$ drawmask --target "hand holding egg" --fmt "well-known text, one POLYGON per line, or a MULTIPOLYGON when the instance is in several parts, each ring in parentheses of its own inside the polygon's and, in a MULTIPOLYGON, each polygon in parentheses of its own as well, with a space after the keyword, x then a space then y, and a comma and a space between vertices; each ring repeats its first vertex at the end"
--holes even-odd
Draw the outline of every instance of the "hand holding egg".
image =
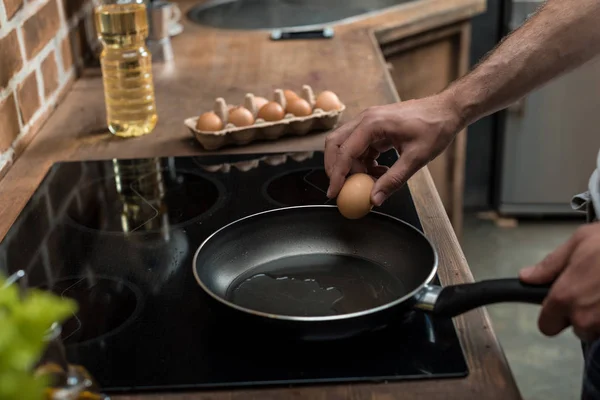
POLYGON ((374 179, 369 175, 362 173, 357 173, 350 176, 345 182, 337 198, 337 205, 340 212, 343 216, 349 219, 358 219, 367 215, 373 207, 370 200, 370 196, 374 185, 374 179))

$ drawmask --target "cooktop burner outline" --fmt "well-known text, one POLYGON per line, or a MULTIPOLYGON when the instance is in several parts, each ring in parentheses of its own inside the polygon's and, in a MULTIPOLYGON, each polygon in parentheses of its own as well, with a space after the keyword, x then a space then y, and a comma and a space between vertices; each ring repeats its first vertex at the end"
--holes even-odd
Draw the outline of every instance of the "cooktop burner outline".
MULTIPOLYGON (((79 212, 72 206, 66 214, 66 221, 78 229, 91 232, 99 232, 110 235, 128 235, 156 233, 166 229, 176 229, 199 221, 221 208, 227 200, 226 190, 222 182, 209 174, 203 172, 178 169, 174 171, 167 167, 163 167, 152 173, 140 175, 124 186, 118 187, 119 183, 111 184, 118 179, 116 174, 92 181, 86 185, 79 186, 77 190, 80 195, 86 191, 102 191, 109 192, 108 195, 118 198, 106 207, 114 207, 101 217, 104 223, 113 224, 107 228, 91 227, 99 221, 87 222, 80 222, 89 216, 85 208, 79 212), (194 209, 190 215, 184 216, 189 210, 182 210, 178 206, 189 206, 190 203, 178 203, 184 200, 185 193, 181 196, 174 196, 172 191, 180 189, 174 185, 184 185, 184 176, 191 177, 196 180, 193 185, 211 189, 209 204, 205 205, 198 202, 191 203, 195 206, 202 205, 203 209, 199 213, 194 209), (163 176, 159 189, 160 193, 155 200, 142 192, 139 187, 144 179, 157 173, 163 176), (132 218, 134 225, 125 231, 123 225, 128 218, 126 212, 142 214, 142 219, 136 220, 132 218), (116 222, 117 212, 121 212, 121 229, 116 229, 116 222), (155 223, 158 227, 147 229, 142 228, 160 218, 164 219, 155 223), (177 174, 175 182, 164 177, 173 174, 177 174), (180 211, 176 217, 173 211, 168 208, 175 203, 175 210, 180 211)), ((101 203, 104 199, 99 199, 97 203, 101 203)))
MULTIPOLYGON (((327 191, 326 183, 322 182, 322 184, 312 181, 320 175, 323 175, 324 179, 328 179, 325 172, 324 168, 297 168, 282 172, 274 176, 265 182, 261 188, 261 192, 265 198, 275 205, 282 207, 315 204, 314 201, 317 201, 321 204, 331 204, 336 199, 329 199, 326 197, 327 191), (311 201, 312 197, 305 202, 301 201, 299 202, 286 200, 275 197, 291 195, 289 190, 278 190, 276 195, 270 194, 270 189, 274 189, 273 186, 277 183, 293 177, 302 182, 295 182, 304 185, 304 191, 314 190, 315 196, 315 200, 311 201), (322 199, 316 200, 317 193, 322 195, 322 199)), ((284 185, 292 187, 297 190, 302 189, 298 185, 294 186, 294 181, 287 184, 284 181, 284 185)))
MULTIPOLYGON (((61 297, 71 298, 77 301, 79 305, 78 311, 70 318, 65 321, 62 326, 61 339, 67 347, 82 346, 102 340, 115 335, 130 325, 141 312, 143 305, 143 295, 140 289, 133 283, 124 279, 102 275, 87 276, 83 275, 61 277, 61 278, 50 285, 47 283, 37 286, 46 290, 51 290, 61 297), (109 283, 126 289, 126 295, 131 296, 128 301, 133 300, 135 304, 131 308, 131 302, 124 305, 122 301, 112 306, 118 306, 119 313, 126 309, 128 315, 123 316, 111 312, 111 318, 117 315, 118 320, 115 326, 111 326, 104 332, 98 333, 94 336, 83 339, 69 340, 84 328, 86 321, 82 321, 82 313, 89 317, 89 315, 102 316, 98 308, 99 304, 93 304, 89 310, 82 307, 82 299, 79 295, 86 292, 90 293, 99 283, 105 285, 109 283), (75 297, 69 295, 75 288, 88 283, 87 287, 83 288, 75 297), (68 287, 61 287, 59 292, 55 289, 62 283, 68 283, 68 287), (93 281, 91 285, 88 284, 93 281)), ((104 301, 109 294, 106 287, 100 289, 100 295, 104 295, 104 301)), ((94 318, 96 324, 100 318, 94 318)))

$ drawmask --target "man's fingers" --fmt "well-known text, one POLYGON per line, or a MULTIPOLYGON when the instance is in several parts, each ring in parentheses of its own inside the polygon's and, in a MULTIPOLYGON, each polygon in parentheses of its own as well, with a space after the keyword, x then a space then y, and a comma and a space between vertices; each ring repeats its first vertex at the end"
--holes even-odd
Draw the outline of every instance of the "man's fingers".
MULTIPOLYGON (((569 306, 569 292, 561 283, 555 283, 543 303, 538 322, 539 331, 548 336, 553 336, 558 334, 571 324, 568 318, 569 306)), ((522 281, 531 284, 545 284, 554 282, 561 273, 567 266, 576 243, 572 237, 553 252, 546 256, 542 261, 535 265, 521 270, 519 276, 522 281)))
POLYGON ((397 190, 404 185, 409 178, 422 166, 418 159, 409 155, 403 154, 394 164, 391 168, 390 168, 376 181, 371 194, 371 201, 374 206, 379 206, 397 190))
POLYGON ((362 155, 357 159, 353 160, 352 165, 350 172, 351 174, 360 173, 366 173, 376 178, 380 177, 389 168, 384 166, 380 167, 377 160, 380 155, 380 152, 374 148, 372 144, 368 149, 364 151, 362 155))
POLYGON ((354 160, 352 163, 351 169, 350 170, 350 174, 361 173, 368 173, 368 165, 365 165, 365 160, 359 160, 354 160))
POLYGON ((386 152, 394 147, 391 141, 387 139, 383 139, 373 142, 370 147, 377 151, 379 154, 386 152))
POLYGON ((380 153, 380 152, 375 149, 371 146, 370 146, 361 154, 360 159, 367 161, 367 162, 374 161, 379 157, 380 153))
POLYGON ((553 285, 543 302, 538 321, 538 326, 541 332, 548 336, 555 336, 571 324, 569 317, 574 296, 574 291, 569 283, 572 279, 566 271, 553 285))
POLYGON ((377 165, 367 169, 367 173, 373 177, 375 178, 379 178, 386 173, 389 169, 389 167, 381 165, 377 165))
POLYGON ((554 281, 567 265, 574 249, 576 245, 576 241, 573 237, 547 256, 540 262, 536 265, 525 268, 521 270, 519 276, 522 281, 532 284, 545 284, 554 281))
POLYGON ((331 176, 332 170, 336 160, 339 148, 347 139, 352 133, 363 117, 360 115, 356 117, 332 132, 328 135, 325 142, 324 157, 325 170, 328 176, 331 176))
POLYGON ((355 160, 359 159, 364 152, 368 149, 373 140, 373 127, 363 123, 358 124, 350 136, 339 147, 336 156, 334 164, 329 175, 330 179, 330 185, 328 189, 327 196, 330 198, 336 197, 342 187, 346 177, 350 171, 355 160))
POLYGON ((561 332, 571 324, 568 318, 567 310, 561 309, 548 304, 544 304, 540 313, 538 321, 538 329, 544 334, 548 336, 555 336, 561 332))

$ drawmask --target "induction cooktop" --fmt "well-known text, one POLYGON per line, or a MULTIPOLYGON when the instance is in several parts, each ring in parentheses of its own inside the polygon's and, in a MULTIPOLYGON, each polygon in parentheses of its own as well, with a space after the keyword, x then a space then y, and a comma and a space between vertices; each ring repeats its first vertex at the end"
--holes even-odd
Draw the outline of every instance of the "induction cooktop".
MULTIPOLYGON (((321 152, 288 153, 105 160, 55 163, 49 171, 0 245, 0 260, 9 273, 24 268, 27 286, 43 288, 77 300, 80 310, 63 325, 62 338, 69 363, 84 365, 106 393, 251 386, 294 385, 323 383, 464 377, 469 371, 451 319, 436 318, 417 312, 399 318, 384 329, 353 338, 326 342, 291 342, 268 334, 248 335, 235 319, 224 318, 211 300, 197 285, 192 272, 192 258, 198 246, 212 233, 224 225, 247 215, 278 207, 332 203, 325 195, 328 183, 321 152)), ((401 219, 422 230, 409 188, 404 186, 378 210, 401 219)), ((396 159, 395 151, 381 155, 380 164, 391 165, 396 159)))

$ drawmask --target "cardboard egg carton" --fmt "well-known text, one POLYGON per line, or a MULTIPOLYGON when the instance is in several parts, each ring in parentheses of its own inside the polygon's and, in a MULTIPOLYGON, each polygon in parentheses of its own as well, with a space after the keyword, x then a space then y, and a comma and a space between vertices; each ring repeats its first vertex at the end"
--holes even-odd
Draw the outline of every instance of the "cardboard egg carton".
MULTIPOLYGON (((345 109, 343 102, 339 110, 327 111, 315 107, 315 96, 312 89, 309 85, 303 85, 300 97, 307 101, 313 110, 312 115, 299 117, 287 112, 282 120, 269 122, 257 117, 259 111, 255 102, 255 95, 251 93, 246 94, 243 106, 250 110, 255 120, 253 125, 241 127, 237 127, 228 122, 229 107, 223 98, 216 98, 213 111, 223 121, 224 129, 217 131, 201 131, 195 128, 199 116, 188 118, 184 122, 191 132, 206 150, 214 150, 229 145, 245 145, 258 140, 274 140, 283 136, 304 135, 310 132, 329 130, 337 125, 345 109)), ((274 91, 273 100, 281 105, 284 110, 286 109, 286 100, 282 88, 274 91)))

